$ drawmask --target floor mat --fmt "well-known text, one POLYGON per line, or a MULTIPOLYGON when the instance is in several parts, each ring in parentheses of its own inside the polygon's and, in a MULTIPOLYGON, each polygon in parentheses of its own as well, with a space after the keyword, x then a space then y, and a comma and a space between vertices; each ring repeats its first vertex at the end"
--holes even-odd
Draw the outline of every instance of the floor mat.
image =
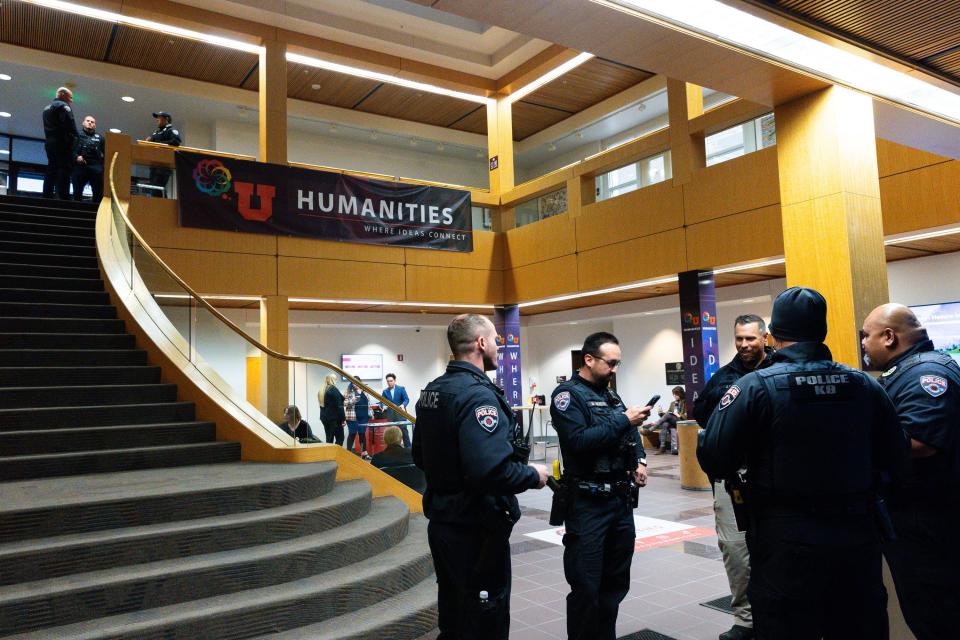
POLYGON ((648 629, 644 629, 621 637, 617 640, 675 640, 674 638, 648 629))
POLYGON ((726 613, 733 614, 735 610, 731 607, 732 595, 727 595, 700 604, 705 607, 717 610, 726 613))

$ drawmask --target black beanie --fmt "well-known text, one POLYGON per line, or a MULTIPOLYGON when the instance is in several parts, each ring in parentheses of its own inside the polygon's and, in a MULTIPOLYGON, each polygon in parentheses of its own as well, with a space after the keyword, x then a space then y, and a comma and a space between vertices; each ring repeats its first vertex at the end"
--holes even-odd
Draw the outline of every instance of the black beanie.
POLYGON ((818 291, 804 287, 792 287, 779 294, 773 304, 771 323, 769 328, 772 335, 781 340, 796 342, 823 342, 827 334, 826 301, 818 291))

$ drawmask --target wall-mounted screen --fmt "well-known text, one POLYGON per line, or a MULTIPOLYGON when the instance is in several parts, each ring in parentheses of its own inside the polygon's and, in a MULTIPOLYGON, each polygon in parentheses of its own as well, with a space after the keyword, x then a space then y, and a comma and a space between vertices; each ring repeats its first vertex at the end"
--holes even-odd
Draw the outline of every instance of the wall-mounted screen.
POLYGON ((910 307, 914 312, 923 326, 927 329, 928 334, 936 349, 950 355, 956 360, 960 361, 960 301, 942 304, 920 305, 910 307))
POLYGON ((341 357, 341 365, 344 370, 351 375, 362 380, 378 380, 383 378, 383 358, 382 354, 343 354, 341 357))

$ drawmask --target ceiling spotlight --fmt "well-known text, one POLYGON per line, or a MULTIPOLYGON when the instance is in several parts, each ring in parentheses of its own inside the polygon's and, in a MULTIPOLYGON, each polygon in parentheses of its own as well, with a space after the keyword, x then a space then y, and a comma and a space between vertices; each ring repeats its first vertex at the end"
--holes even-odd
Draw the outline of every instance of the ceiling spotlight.
POLYGON ((641 112, 645 110, 646 108, 646 104, 642 102, 637 106, 637 110, 641 112))
POLYGON ((128 103, 131 103, 135 101, 135 98, 130 96, 122 96, 121 100, 128 103))
POLYGON ((483 158, 484 156, 484 154, 482 150, 477 150, 476 153, 476 157, 479 158, 483 158))
POLYGON ((122 130, 117 128, 111 128, 110 127, 109 132, 117 134, 122 133, 122 130))
POLYGON ((4 73, 0 73, 0 80, 4 81, 8 81, 12 79, 13 78, 9 75, 4 73))
POLYGON ((0 117, 5 118, 9 118, 11 117, 11 113, 3 111, 0 111, 0 117))
POLYGON ((376 131, 372 131, 370 135, 371 139, 375 140, 378 139, 379 135, 376 131))
POLYGON ((550 143, 548 146, 548 150, 552 152, 552 151, 556 151, 557 148, 555 144, 554 143, 550 143))
POLYGON ((176 44, 175 40, 173 39, 168 39, 167 43, 168 45, 172 45, 176 44))
POLYGON ((315 83, 311 85, 311 88, 314 90, 318 90, 322 88, 322 85, 318 83, 315 83))
POLYGON ((583 132, 581 131, 577 131, 576 134, 576 138, 578 139, 582 139, 583 137, 583 132))
POLYGON ((303 72, 304 75, 308 75, 310 72, 310 70, 308 69, 304 69, 303 72))
POLYGON ((418 141, 415 139, 411 139, 409 142, 411 146, 415 147, 418 146, 418 141))
POLYGON ((332 133, 336 133, 338 129, 337 125, 333 124, 332 123, 329 127, 329 132, 332 133))
POLYGON ((0 155, 9 155, 9 150, 5 149, 0 149, 0 155))
POLYGON ((443 143, 439 143, 437 146, 437 151, 442 152, 444 151, 445 147, 443 143))

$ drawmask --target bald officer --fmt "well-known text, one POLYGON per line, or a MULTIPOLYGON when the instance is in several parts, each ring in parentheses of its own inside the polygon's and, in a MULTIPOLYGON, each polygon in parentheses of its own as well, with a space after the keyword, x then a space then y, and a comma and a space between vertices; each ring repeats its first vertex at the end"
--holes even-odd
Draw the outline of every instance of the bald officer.
POLYGON ((876 308, 865 320, 861 333, 862 346, 868 366, 883 372, 879 379, 897 409, 901 423, 910 441, 910 456, 905 461, 900 489, 889 499, 897 539, 886 544, 884 549, 907 624, 919 640, 929 640, 956 637, 960 632, 960 551, 953 539, 960 530, 960 371, 955 359, 936 351, 924 328, 911 310, 901 304, 887 304, 876 308))

